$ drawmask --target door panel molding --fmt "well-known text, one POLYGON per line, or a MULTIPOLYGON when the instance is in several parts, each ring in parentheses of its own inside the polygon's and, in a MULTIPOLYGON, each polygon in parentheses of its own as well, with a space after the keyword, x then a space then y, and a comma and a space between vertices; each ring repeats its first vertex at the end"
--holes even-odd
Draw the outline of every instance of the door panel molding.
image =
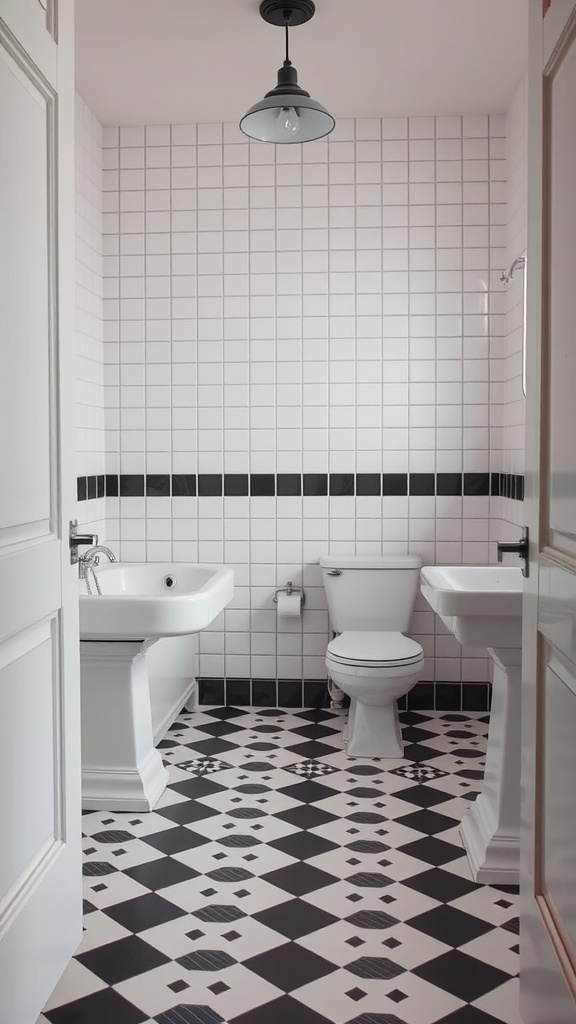
POLYGON ((544 75, 548 74, 549 70, 558 59, 566 40, 566 36, 571 30, 571 21, 574 17, 573 0, 556 0, 550 6, 543 23, 543 55, 544 75))
POLYGON ((47 641, 52 641, 52 633, 50 619, 28 627, 21 632, 0 642, 0 671, 37 647, 47 641))
POLYGON ((48 81, 53 82, 55 89, 58 78, 58 49, 56 44, 58 16, 57 4, 48 0, 48 5, 51 9, 44 12, 36 0, 0 0, 0 23, 23 54, 31 56, 37 69, 48 81))
POLYGON ((539 560, 539 589, 538 630, 554 649, 560 658, 576 673, 576 560, 555 550, 544 549, 539 560))
POLYGON ((533 898, 540 921, 549 942, 552 953, 572 999, 576 1002, 576 951, 562 920, 561 915, 551 895, 546 883, 545 844, 546 837, 545 820, 545 800, 546 796, 545 777, 546 734, 545 725, 546 701, 546 669, 549 664, 548 653, 549 648, 541 634, 538 638, 538 663, 536 706, 537 714, 535 744, 535 802, 534 825, 534 871, 533 898))
MULTIPOLYGON (((555 836, 551 837, 546 835, 546 813, 556 811, 556 822, 552 824, 555 831, 566 821, 565 839, 572 830, 570 817, 564 814, 562 808, 549 808, 554 802, 555 794, 547 793, 546 785, 547 749, 552 748, 551 758, 564 760, 564 765, 556 766, 560 773, 573 775, 566 758, 566 736, 547 736, 547 712, 550 699, 559 699, 564 702, 565 723, 571 740, 573 731, 568 725, 571 717, 576 717, 576 667, 562 658, 547 644, 543 644, 543 659, 545 663, 540 678, 544 680, 541 696, 542 707, 538 767, 539 786, 538 791, 536 836, 537 842, 537 866, 535 883, 535 899, 543 923, 572 997, 576 1000, 576 947, 549 886, 546 874, 546 841, 552 840, 552 860, 557 859, 554 842, 568 852, 572 847, 572 841, 562 842, 562 837, 555 836)), ((551 784, 559 781, 556 774, 551 784)))
POLYGON ((0 644, 0 691, 2 695, 3 717, 0 727, 1 800, 11 838, 1 865, 0 932, 19 910, 52 862, 49 852, 55 844, 63 850, 63 780, 65 776, 62 735, 63 677, 60 668, 60 612, 48 620, 32 625, 0 644), (19 780, 18 800, 11 799, 10 769, 15 771, 19 780))
POLYGON ((574 952, 556 907, 548 893, 540 893, 536 892, 535 897, 539 912, 563 976, 572 997, 576 1003, 576 961, 574 957, 574 952))
POLYGON ((10 527, 0 528, 0 553, 3 548, 10 548, 14 545, 36 541, 55 539, 55 535, 51 530, 49 518, 24 524, 20 524, 10 527))
MULTIPOLYGON (((13 71, 26 87, 41 103, 45 112, 46 208, 46 315, 48 374, 47 386, 49 463, 47 477, 49 489, 48 499, 49 533, 56 532, 60 511, 60 496, 58 462, 59 439, 58 422, 58 411, 60 399, 58 372, 58 299, 59 294, 57 225, 58 221, 58 129, 57 98, 55 89, 2 19, 0 19, 0 47, 9 68, 12 61, 13 71)), ((23 528, 18 524, 9 524, 0 533, 0 543, 18 542, 22 538, 17 535, 23 528), (6 531, 15 530, 12 539, 6 531)), ((39 535, 44 519, 38 519, 36 525, 36 531, 24 539, 39 535)))
POLYGON ((0 639, 22 632, 32 623, 37 623, 52 615, 60 606, 61 598, 61 584, 55 575, 60 566, 61 544, 55 537, 48 541, 35 544, 23 549, 16 547, 2 554, 2 588, 0 588, 0 639), (24 580, 26 583, 27 606, 23 608, 14 596, 22 593, 24 580), (33 583, 39 579, 45 584, 41 592, 33 583))
MULTIPOLYGON (((557 325, 558 287, 564 304, 574 301, 553 275, 555 266, 565 270, 558 252, 563 234, 555 230, 558 172, 566 179, 572 163, 576 168, 576 154, 557 145, 568 137, 558 119, 556 83, 568 60, 573 58, 576 39, 576 7, 572 0, 555 0, 546 15, 542 35, 542 102, 541 149, 542 249, 541 292, 540 411, 539 462, 540 467, 539 524, 540 552, 536 569, 539 587, 536 620, 537 631, 536 709, 534 763, 535 778, 533 899, 560 976, 564 979, 571 998, 576 1001, 576 944, 566 925, 573 908, 565 899, 565 868, 554 852, 571 832, 570 821, 561 811, 560 792, 570 758, 569 745, 560 725, 556 734, 553 727, 576 716, 576 546, 573 534, 558 529, 558 512, 567 521, 561 502, 571 500, 570 488, 563 494, 562 449, 553 448, 554 439, 562 435, 563 422, 552 402, 552 390, 559 350, 557 325), (550 890, 551 885, 561 897, 559 907, 550 890)), ((571 306, 562 305, 560 310, 565 317, 571 306)), ((563 405, 565 417, 572 408, 563 405)))
POLYGON ((0 942, 8 931, 28 901, 35 888, 39 885, 60 855, 64 851, 65 845, 61 840, 51 837, 43 844, 15 882, 0 900, 0 942))
POLYGON ((542 351, 542 422, 541 455, 542 475, 541 514, 543 546, 553 549, 561 561, 567 555, 576 555, 576 534, 573 527, 570 503, 573 499, 576 475, 571 469, 570 437, 565 437, 572 413, 571 396, 568 391, 568 381, 571 377, 568 338, 571 333, 570 315, 571 287, 567 280, 575 250, 562 214, 567 186, 566 175, 558 179, 556 167, 565 168, 569 161, 576 167, 576 155, 569 149, 574 143, 571 116, 567 115, 565 93, 570 81, 560 77, 563 73, 574 74, 576 31, 576 6, 571 3, 552 6, 551 12, 564 19, 554 43, 550 43, 542 78, 543 102, 542 114, 543 172, 542 351), (553 389, 556 397, 552 403, 553 389))
POLYGON ((46 0, 46 28, 56 43, 58 42, 58 0, 46 0))
POLYGON ((11 832, 4 858, 0 858, 0 1024, 34 1024, 81 938, 81 830, 80 813, 78 583, 68 552, 68 521, 73 517, 74 489, 74 71, 74 0, 0 0, 0 51, 3 170, 2 214, 5 240, 2 279, 10 342, 5 363, 3 411, 9 429, 1 437, 3 461, 16 485, 5 494, 0 541, 0 654, 7 663, 1 671, 0 811, 11 832))

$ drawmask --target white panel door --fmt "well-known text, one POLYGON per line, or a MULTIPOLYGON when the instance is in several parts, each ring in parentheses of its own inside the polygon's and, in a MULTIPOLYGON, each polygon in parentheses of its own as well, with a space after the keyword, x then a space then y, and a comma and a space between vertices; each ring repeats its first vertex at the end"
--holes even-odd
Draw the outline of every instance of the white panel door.
POLYGON ((531 0, 529 79, 528 250, 527 307, 528 353, 526 469, 527 518, 532 537, 529 578, 525 587, 523 661, 523 797, 521 957, 521 1012, 526 1024, 574 1024, 576 1019, 576 446, 576 0, 531 0))
POLYGON ((0 0, 0 735, 0 1024, 34 1024, 81 936, 79 694, 77 584, 68 549, 68 524, 74 492, 73 345, 74 248, 73 113, 73 0, 0 0))

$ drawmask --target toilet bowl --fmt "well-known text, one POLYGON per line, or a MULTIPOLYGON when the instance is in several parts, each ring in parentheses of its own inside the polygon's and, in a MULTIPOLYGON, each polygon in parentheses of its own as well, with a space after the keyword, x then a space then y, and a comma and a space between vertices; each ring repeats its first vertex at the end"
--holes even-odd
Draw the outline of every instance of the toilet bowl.
POLYGON ((408 627, 418 588, 421 559, 407 554, 399 556, 376 556, 370 559, 351 556, 323 556, 320 560, 332 629, 337 634, 327 646, 326 665, 329 677, 350 698, 351 704, 347 727, 348 755, 353 756, 402 758, 403 745, 396 701, 407 693, 422 677, 424 670, 424 655, 421 645, 402 634, 408 627))
POLYGON ((347 731, 347 752, 351 756, 390 757, 401 758, 404 753, 396 700, 405 695, 422 676, 424 657, 420 644, 396 632, 375 632, 347 631, 337 636, 327 647, 326 664, 329 676, 338 687, 350 697, 351 703, 347 731))

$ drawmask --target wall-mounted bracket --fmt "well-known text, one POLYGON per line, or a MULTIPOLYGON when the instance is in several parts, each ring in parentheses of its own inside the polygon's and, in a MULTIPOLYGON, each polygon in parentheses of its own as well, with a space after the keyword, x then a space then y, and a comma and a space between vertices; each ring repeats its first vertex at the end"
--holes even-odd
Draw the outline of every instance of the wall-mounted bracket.
POLYGON ((503 553, 517 553, 523 562, 522 573, 524 577, 528 577, 529 573, 529 528, 524 528, 520 541, 516 542, 497 542, 497 557, 499 562, 503 562, 503 553))

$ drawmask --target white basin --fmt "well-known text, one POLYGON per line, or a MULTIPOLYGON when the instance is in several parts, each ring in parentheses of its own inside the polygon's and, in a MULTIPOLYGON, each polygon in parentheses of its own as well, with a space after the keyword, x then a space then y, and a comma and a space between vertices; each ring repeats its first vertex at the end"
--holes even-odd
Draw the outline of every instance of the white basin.
POLYGON ((206 628, 232 599, 234 591, 233 570, 225 566, 185 563, 109 563, 98 566, 95 570, 102 593, 98 596, 91 573, 89 580, 93 594, 87 596, 85 580, 80 580, 80 640, 136 640, 175 636, 194 633, 206 628))
POLYGON ((521 644, 521 625, 523 578, 519 567, 497 566, 427 566, 421 570, 421 592, 429 604, 463 646, 494 648, 519 648, 521 644))
POLYGON ((234 591, 233 570, 217 565, 170 563, 113 563, 96 566, 95 572, 102 594, 96 592, 95 578, 90 569, 88 579, 93 594, 87 594, 87 580, 80 580, 80 639, 82 734, 82 798, 84 808, 111 811, 149 811, 155 806, 169 779, 159 751, 154 747, 146 651, 160 639, 194 633, 206 628, 232 599, 234 591))

